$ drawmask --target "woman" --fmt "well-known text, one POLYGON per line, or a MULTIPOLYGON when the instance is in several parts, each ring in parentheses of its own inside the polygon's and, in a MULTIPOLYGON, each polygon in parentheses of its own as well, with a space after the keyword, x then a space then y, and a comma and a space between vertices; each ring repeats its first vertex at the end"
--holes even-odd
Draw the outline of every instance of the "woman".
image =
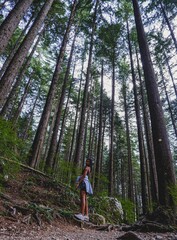
POLYGON ((80 188, 80 199, 81 209, 81 213, 73 215, 77 218, 77 219, 87 221, 89 221, 88 211, 88 207, 87 194, 93 194, 93 190, 90 182, 88 178, 89 174, 91 173, 92 165, 92 159, 88 158, 87 157, 86 164, 86 165, 81 176, 78 177, 76 181, 76 189, 79 188, 80 188))

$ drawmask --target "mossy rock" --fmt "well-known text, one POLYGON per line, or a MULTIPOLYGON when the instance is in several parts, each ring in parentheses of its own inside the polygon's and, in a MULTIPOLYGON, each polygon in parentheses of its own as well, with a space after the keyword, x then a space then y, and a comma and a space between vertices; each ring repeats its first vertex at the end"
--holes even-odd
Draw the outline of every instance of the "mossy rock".
POLYGON ((105 217, 101 215, 96 213, 93 213, 89 215, 90 221, 91 222, 96 225, 104 225, 106 222, 105 217))

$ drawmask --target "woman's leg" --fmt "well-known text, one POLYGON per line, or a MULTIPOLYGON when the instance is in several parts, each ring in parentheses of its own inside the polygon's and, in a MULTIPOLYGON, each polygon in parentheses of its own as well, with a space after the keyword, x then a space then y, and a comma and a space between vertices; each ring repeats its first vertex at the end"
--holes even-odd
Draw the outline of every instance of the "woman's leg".
POLYGON ((81 207, 81 212, 83 216, 85 214, 86 204, 86 192, 83 190, 81 190, 80 193, 81 207))
POLYGON ((88 205, 87 194, 85 194, 85 215, 88 216, 88 205))

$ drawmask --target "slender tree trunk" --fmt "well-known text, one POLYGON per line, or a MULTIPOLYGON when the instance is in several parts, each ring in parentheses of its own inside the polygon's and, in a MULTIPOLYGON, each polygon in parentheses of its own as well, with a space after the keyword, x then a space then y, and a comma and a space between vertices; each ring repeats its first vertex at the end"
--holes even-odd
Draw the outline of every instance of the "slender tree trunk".
POLYGON ((90 125, 89 136, 88 151, 89 155, 92 156, 92 152, 93 148, 92 150, 93 133, 93 129, 94 113, 94 96, 93 98, 94 94, 94 89, 92 86, 92 90, 89 92, 93 92, 89 94, 89 107, 88 112, 89 110, 90 125), (91 115, 90 117, 90 113, 89 109, 92 110, 91 111, 91 115))
POLYGON ((13 33, 17 27, 21 19, 24 15, 29 7, 33 1, 34 0, 19 0, 15 6, 8 15, 2 24, 1 23, 0 30, 0 53, 2 53, 5 49, 13 33))
POLYGON ((85 86, 83 99, 82 106, 80 123, 79 130, 78 139, 77 139, 75 155, 74 162, 78 167, 80 160, 83 148, 84 131, 85 121, 86 110, 88 97, 88 91, 90 80, 90 74, 92 58, 92 54, 94 41, 94 37, 96 29, 96 24, 97 10, 99 2, 99 0, 96 1, 96 2, 93 19, 92 30, 90 44, 89 55, 87 71, 86 76, 86 81, 85 86))
POLYGON ((100 176, 103 172, 103 167, 104 153, 104 141, 105 137, 106 125, 106 117, 105 115, 105 120, 103 120, 103 127, 102 140, 101 147, 102 145, 101 150, 101 157, 100 172, 100 176))
POLYGON ((93 102, 93 119, 92 130, 92 134, 90 144, 91 148, 90 146, 90 153, 89 151, 90 156, 97 156, 95 155, 96 151, 97 147, 96 148, 97 144, 97 140, 96 142, 97 136, 97 119, 98 121, 97 113, 96 108, 97 110, 96 103, 94 104, 93 102))
POLYGON ((53 100, 56 90, 57 83, 61 68, 61 66, 63 59, 70 31, 71 26, 73 22, 76 10, 77 0, 74 0, 74 3, 73 3, 71 12, 67 26, 63 39, 55 70, 53 76, 49 91, 44 109, 40 120, 36 134, 29 155, 29 163, 31 167, 36 167, 39 163, 43 145, 44 140, 47 127, 53 100))
MULTIPOLYGON (((125 117, 126 133, 127 149, 128 167, 128 197, 130 201, 134 202, 133 184, 133 176, 132 161, 132 157, 131 144, 130 137, 129 120, 128 112, 127 99, 127 88, 125 80, 124 79, 123 88, 123 93, 124 105, 125 117)), ((121 163, 124 164, 126 163, 121 163)))
POLYGON ((69 161, 70 163, 73 159, 72 157, 73 153, 73 150, 75 142, 75 138, 77 126, 78 118, 79 111, 79 107, 81 95, 82 86, 83 76, 84 63, 85 59, 86 47, 85 45, 85 49, 83 55, 82 64, 81 73, 79 86, 79 90, 77 100, 76 109, 76 113, 75 117, 74 126, 72 137, 72 141, 70 149, 69 157, 69 161))
POLYGON ((83 169, 85 165, 85 160, 87 156, 91 157, 92 155, 92 143, 93 127, 94 109, 94 101, 93 96, 91 92, 94 92, 94 89, 92 84, 93 80, 91 77, 90 88, 92 90, 88 91, 88 96, 86 110, 86 117, 85 126, 83 134, 84 135, 83 146, 83 151, 81 159, 82 159, 82 163, 81 165, 83 169), (90 130, 89 127, 89 120, 90 122, 90 130), (87 143, 87 139, 89 139, 88 141, 88 145, 87 143), (89 130, 89 135, 88 132, 88 128, 89 130))
POLYGON ((38 93, 34 102, 33 107, 29 115, 29 118, 28 123, 25 128, 23 134, 22 139, 26 140, 28 137, 28 132, 31 125, 32 120, 34 115, 34 111, 37 104, 37 102, 39 98, 40 94, 40 90, 38 90, 38 93))
POLYGON ((29 89, 32 79, 32 77, 30 77, 27 83, 25 88, 24 93, 20 101, 13 117, 12 118, 13 123, 16 125, 19 117, 21 113, 24 103, 28 93, 29 89))
POLYGON ((165 53, 164 55, 165 59, 168 69, 172 82, 174 90, 174 91, 177 99, 177 88, 175 84, 173 75, 171 69, 168 58, 167 57, 165 53))
POLYGON ((125 180, 126 179, 125 176, 125 158, 123 155, 121 158, 121 195, 122 199, 124 199, 125 201, 126 197, 126 193, 125 188, 126 184, 124 183, 126 183, 125 180))
MULTIPOLYGON (((70 87, 68 93, 67 100, 65 108, 63 115, 61 127, 61 129, 58 142, 57 144, 57 148, 55 153, 54 160, 52 168, 53 172, 55 171, 58 166, 57 165, 57 157, 60 153, 61 144, 63 139, 64 131, 65 131, 66 121, 69 109, 68 106, 70 98, 71 90, 73 86, 73 82, 75 69, 75 65, 74 68, 72 78, 72 80, 70 84, 70 87)), ((68 156, 69 158, 69 153, 68 156)))
POLYGON ((149 121, 149 116, 148 112, 149 112, 145 103, 145 98, 146 94, 144 90, 143 85, 139 63, 138 54, 136 49, 137 64, 138 66, 138 71, 140 83, 140 88, 142 99, 143 118, 144 122, 145 132, 147 146, 148 154, 149 165, 150 173, 150 184, 151 190, 152 202, 155 203, 153 207, 158 203, 158 184, 156 167, 154 151, 153 145, 152 134, 149 121))
POLYGON ((23 30, 15 44, 15 45, 11 51, 9 56, 7 58, 2 67, 0 71, 0 78, 1 78, 3 74, 6 70, 9 64, 18 48, 20 44, 20 43, 24 36, 33 18, 33 15, 30 20, 29 20, 27 24, 23 30))
POLYGON ((46 161, 46 165, 45 168, 47 172, 47 169, 52 169, 54 163, 54 159, 56 154, 57 148, 57 139, 60 122, 62 110, 63 105, 65 97, 67 84, 69 77, 71 65, 72 60, 74 51, 75 43, 77 32, 76 32, 74 37, 72 45, 71 50, 70 56, 68 62, 66 73, 65 75, 63 84, 61 94, 58 105, 58 110, 56 116, 55 124, 53 130, 52 138, 51 139, 50 146, 48 154, 46 161))
POLYGON ((38 33, 41 28, 44 21, 49 11, 54 0, 48 0, 43 6, 40 11, 40 12, 34 22, 28 33, 24 39, 10 63, 6 71, 1 79, 0 84, 0 107, 2 107, 8 94, 9 94, 9 89, 11 89, 13 83, 16 76, 18 72, 22 66, 27 55, 38 33))
POLYGON ((127 26, 128 40, 130 59, 131 67, 132 79, 133 83, 134 99, 135 109, 137 126, 138 134, 139 151, 140 157, 141 176, 141 185, 142 195, 143 213, 146 214, 149 210, 148 192, 147 173, 146 163, 145 156, 143 138, 143 131, 142 126, 140 113, 140 109, 138 97, 136 82, 135 75, 133 60, 132 52, 132 48, 130 40, 129 29, 128 20, 127 22, 127 26))
POLYGON ((174 33, 171 25, 166 13, 162 2, 161 1, 159 2, 162 10, 163 15, 169 29, 172 39, 173 39, 176 50, 177 52, 177 41, 174 33))
POLYGON ((46 142, 45 146, 46 145, 44 154, 42 155, 45 155, 41 158, 44 160, 43 165, 43 169, 44 171, 46 161, 48 154, 49 149, 52 136, 53 132, 53 130, 55 122, 57 111, 57 106, 55 106, 53 111, 52 111, 53 113, 53 117, 51 112, 50 120, 51 119, 50 121, 49 119, 50 125, 49 131, 46 133, 47 137, 46 135, 47 140, 46 138, 46 142))
POLYGON ((158 182, 159 196, 159 201, 162 206, 174 208, 174 203, 169 187, 175 185, 175 176, 173 167, 172 158, 166 127, 163 114, 162 105, 160 99, 156 78, 151 59, 150 54, 149 48, 147 42, 142 22, 139 8, 137 0, 132 0, 133 4, 136 25, 139 45, 142 60, 146 86, 149 106, 150 111, 152 131, 155 157, 157 169, 158 182))
POLYGON ((113 196, 114 190, 113 181, 114 183, 114 144, 113 146, 114 138, 114 120, 115 102, 115 52, 113 57, 112 64, 112 92, 111 109, 111 123, 110 140, 110 148, 109 169, 109 177, 108 190, 108 194, 109 196, 113 196))
POLYGON ((165 91, 166 99, 168 104, 168 108, 170 115, 172 123, 174 130, 174 132, 177 139, 177 130, 176 126, 175 121, 171 107, 170 101, 169 98, 167 91, 164 77, 163 73, 162 66, 159 66, 160 70, 160 72, 162 79, 163 86, 165 91))
POLYGON ((41 32, 40 32, 37 40, 25 63, 23 66, 23 67, 20 72, 14 85, 8 97, 3 106, 2 110, 0 112, 0 116, 5 116, 6 112, 7 113, 9 106, 11 103, 15 95, 24 75, 27 69, 30 64, 32 57, 35 51, 42 36, 44 29, 44 27, 41 32))
POLYGON ((100 179, 101 163, 101 157, 102 143, 102 139, 103 117, 103 77, 104 73, 103 60, 102 62, 101 75, 101 79, 100 94, 100 98, 99 115, 99 128, 98 141, 97 156, 96 160, 95 177, 95 191, 98 192, 99 192, 100 188, 100 179))

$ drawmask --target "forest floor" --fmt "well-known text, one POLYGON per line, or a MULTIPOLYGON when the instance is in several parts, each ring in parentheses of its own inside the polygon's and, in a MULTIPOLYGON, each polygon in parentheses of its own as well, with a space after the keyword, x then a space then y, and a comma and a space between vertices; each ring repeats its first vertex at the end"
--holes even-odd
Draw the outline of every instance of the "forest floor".
POLYGON ((111 240, 116 239, 139 240, 177 240, 177 232, 166 232, 162 233, 158 232, 146 232, 130 231, 126 232, 122 231, 122 226, 115 225, 99 226, 89 223, 82 223, 73 219, 73 214, 78 211, 79 202, 75 201, 73 195, 69 193, 65 186, 52 183, 51 180, 39 174, 27 170, 19 173, 18 176, 5 182, 1 192, 0 193, 0 240, 48 240, 77 240, 81 239, 88 240, 111 240))

